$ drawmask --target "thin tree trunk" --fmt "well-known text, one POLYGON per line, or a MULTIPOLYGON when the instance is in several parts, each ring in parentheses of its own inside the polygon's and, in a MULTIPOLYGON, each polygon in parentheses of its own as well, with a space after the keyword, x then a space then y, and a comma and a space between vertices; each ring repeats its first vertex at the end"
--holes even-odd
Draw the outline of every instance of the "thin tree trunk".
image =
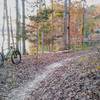
POLYGON ((22 33, 23 39, 22 37, 23 50, 23 54, 26 54, 26 52, 25 39, 26 35, 25 30, 25 0, 22 0, 22 12, 23 18, 22 16, 23 20, 22 29, 22 33))
POLYGON ((83 42, 84 36, 84 27, 85 15, 85 10, 84 5, 85 7, 85 1, 83 1, 83 21, 82 34, 82 48, 84 45, 84 40, 83 42))
MULTIPOLYGON (((53 35, 52 38, 52 42, 51 40, 52 44, 51 42, 52 46, 52 52, 53 50, 53 35)), ((54 9, 53 4, 53 0, 52 1, 52 12, 54 9)), ((53 11, 52 13, 52 27, 53 25, 53 11)), ((52 33, 54 29, 54 28, 53 26, 52 29, 52 33)))
POLYGON ((64 40, 64 48, 66 51, 67 47, 67 0, 64 0, 64 36, 63 34, 64 40))
POLYGON ((42 53, 44 53, 44 33, 42 31, 42 53))
POLYGON ((48 43, 49 51, 50 53, 50 39, 49 41, 49 45, 48 43))
POLYGON ((18 7, 19 9, 18 4, 18 0, 16 0, 16 49, 18 49, 18 40, 19 28, 19 22, 18 15, 19 17, 18 7))
POLYGON ((69 0, 69 7, 68 20, 68 49, 70 49, 70 10, 71 0, 69 0))
POLYGON ((7 0, 4 0, 5 9, 6 15, 7 27, 8 39, 8 48, 10 48, 10 37, 9 26, 9 22, 8 9, 7 4, 7 0))
POLYGON ((3 20, 2 33, 2 39, 3 37, 2 44, 2 53, 3 51, 5 38, 4 32, 5 24, 5 3, 4 3, 3 16, 3 20))
POLYGON ((12 27, 12 23, 11 12, 11 8, 10 11, 10 26, 11 32, 12 44, 15 49, 14 40, 13 31, 12 27))
POLYGON ((52 51, 53 51, 54 45, 54 39, 52 35, 52 42, 51 40, 52 44, 51 42, 52 47, 52 51))
POLYGON ((37 52, 36 56, 37 62, 37 67, 38 65, 38 55, 39 45, 38 47, 39 43, 39 39, 38 34, 39 36, 39 30, 37 30, 37 32, 36 37, 37 35, 36 39, 38 40, 36 40, 37 52))

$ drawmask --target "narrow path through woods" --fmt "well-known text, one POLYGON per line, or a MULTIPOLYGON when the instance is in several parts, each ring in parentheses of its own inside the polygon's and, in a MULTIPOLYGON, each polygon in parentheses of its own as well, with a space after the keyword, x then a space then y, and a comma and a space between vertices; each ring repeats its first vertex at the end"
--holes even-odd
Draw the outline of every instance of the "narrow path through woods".
MULTIPOLYGON (((24 98, 28 98, 31 92, 39 87, 39 84, 44 80, 48 79, 52 73, 56 71, 58 69, 66 65, 72 61, 77 61, 83 56, 93 55, 94 54, 92 50, 92 52, 88 51, 89 52, 83 52, 79 54, 72 56, 74 57, 67 58, 55 63, 49 65, 44 68, 46 68, 42 73, 37 75, 34 80, 31 81, 26 83, 26 84, 22 86, 11 91, 11 93, 9 93, 8 98, 5 100, 27 100, 24 98)), ((39 100, 35 98, 36 99, 31 99, 34 100, 39 100)), ((68 67, 72 67, 70 66, 65 66, 68 67)))

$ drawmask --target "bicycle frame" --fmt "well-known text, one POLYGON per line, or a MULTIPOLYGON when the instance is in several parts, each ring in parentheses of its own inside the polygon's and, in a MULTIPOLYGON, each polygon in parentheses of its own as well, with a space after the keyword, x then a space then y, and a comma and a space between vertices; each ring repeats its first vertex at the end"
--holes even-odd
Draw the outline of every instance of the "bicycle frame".
POLYGON ((7 53, 5 55, 3 52, 4 59, 7 60, 11 57, 11 55, 14 50, 14 48, 8 48, 4 50, 4 51, 8 49, 7 53))
POLYGON ((18 64, 21 62, 21 55, 19 51, 12 47, 11 47, 9 48, 8 48, 4 50, 2 50, 1 55, 2 59, 1 60, 0 66, 2 64, 3 65, 5 60, 11 59, 12 63, 17 65, 18 64), (8 50, 7 51, 7 52, 4 51, 8 50))

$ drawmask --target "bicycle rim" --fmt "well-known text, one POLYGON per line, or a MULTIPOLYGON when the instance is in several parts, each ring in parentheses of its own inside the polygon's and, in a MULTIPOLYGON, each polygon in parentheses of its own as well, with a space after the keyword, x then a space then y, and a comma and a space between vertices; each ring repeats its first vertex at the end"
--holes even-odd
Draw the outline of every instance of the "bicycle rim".
POLYGON ((3 55, 0 53, 0 65, 1 67, 4 63, 3 55))
POLYGON ((19 64, 21 61, 21 55, 19 51, 14 51, 11 56, 12 63, 15 64, 19 64))

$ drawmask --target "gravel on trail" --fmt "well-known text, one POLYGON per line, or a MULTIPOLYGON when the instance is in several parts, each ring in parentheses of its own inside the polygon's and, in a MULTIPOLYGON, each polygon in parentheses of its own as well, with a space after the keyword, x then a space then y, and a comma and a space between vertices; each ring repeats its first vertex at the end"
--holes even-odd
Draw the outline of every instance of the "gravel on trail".
MULTIPOLYGON (((31 56, 27 55, 22 57, 22 61, 19 65, 15 65, 10 62, 12 61, 5 62, 4 66, 0 66, 0 99, 1 97, 3 98, 7 97, 9 92, 13 89, 14 89, 20 86, 25 84, 27 81, 34 80, 38 73, 39 74, 43 72, 43 70, 45 70, 46 65, 48 65, 61 60, 66 58, 67 57, 71 56, 73 54, 61 53, 63 52, 55 53, 56 52, 53 53, 39 54, 38 59, 38 63, 37 61, 37 57, 35 56, 31 56)), ((0 100, 2 100, 1 98, 0 100)))
POLYGON ((27 56, 23 57, 22 63, 18 66, 15 66, 12 64, 7 63, 7 64, 3 69, 5 68, 5 73, 6 73, 2 79, 1 83, 0 84, 0 94, 1 92, 0 98, 1 96, 0 100, 100 100, 100 74, 99 70, 96 69, 96 66, 100 66, 100 54, 99 57, 97 52, 89 51, 83 51, 85 52, 73 53, 50 53, 43 55, 39 55, 38 63, 37 65, 36 59, 30 56, 27 56))

